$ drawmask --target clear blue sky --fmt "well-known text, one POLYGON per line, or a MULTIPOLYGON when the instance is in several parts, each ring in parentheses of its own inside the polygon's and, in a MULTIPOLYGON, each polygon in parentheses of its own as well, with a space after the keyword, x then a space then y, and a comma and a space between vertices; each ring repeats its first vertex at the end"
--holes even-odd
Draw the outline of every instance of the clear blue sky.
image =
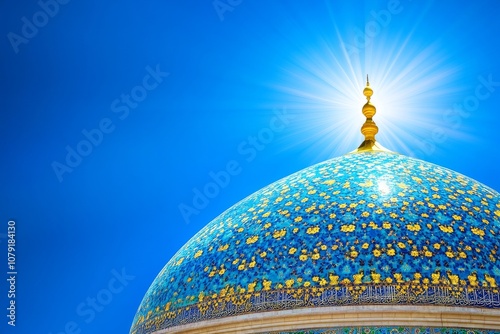
POLYGON ((44 0, 40 1, 1 1, 0 6, 0 78, 1 82, 0 265, 2 276, 7 276, 6 244, 7 222, 13 218, 17 229, 16 328, 7 326, 8 288, 4 279, 0 285, 0 328, 3 333, 127 333, 138 305, 153 279, 174 253, 204 225, 233 204, 271 182, 313 164, 355 149, 361 142, 361 134, 364 75, 369 72, 382 144, 390 149, 448 167, 499 190, 497 142, 500 95, 499 1, 264 1, 260 0, 108 1, 44 0), (205 200, 198 192, 210 195, 205 200))

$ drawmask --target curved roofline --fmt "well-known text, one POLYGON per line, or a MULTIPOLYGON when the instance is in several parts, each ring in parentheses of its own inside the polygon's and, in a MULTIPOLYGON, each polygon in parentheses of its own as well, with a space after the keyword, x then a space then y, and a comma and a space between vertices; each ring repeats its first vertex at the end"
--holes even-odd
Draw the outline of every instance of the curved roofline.
POLYGON ((242 315, 205 321, 168 328, 154 332, 154 334, 167 334, 171 333, 186 334, 223 334, 236 333, 240 334, 261 333, 272 331, 288 331, 308 329, 324 329, 336 327, 385 326, 436 327, 474 329, 500 330, 500 310, 472 308, 464 307, 392 305, 362 305, 358 306, 351 306, 308 308, 295 309, 291 310, 242 315))

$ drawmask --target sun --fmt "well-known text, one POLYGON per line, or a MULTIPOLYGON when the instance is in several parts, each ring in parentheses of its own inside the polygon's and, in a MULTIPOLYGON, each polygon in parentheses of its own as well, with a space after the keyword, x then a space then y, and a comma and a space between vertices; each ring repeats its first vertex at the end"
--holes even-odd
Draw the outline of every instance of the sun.
MULTIPOLYGON (((424 46, 412 44, 410 36, 379 37, 376 43, 371 43, 358 53, 350 53, 343 37, 337 29, 337 35, 324 37, 321 42, 314 45, 307 51, 295 57, 284 70, 285 82, 274 87, 283 94, 286 106, 304 119, 294 129, 292 142, 312 141, 312 150, 316 156, 337 156, 352 151, 363 141, 360 128, 364 121, 361 109, 366 101, 362 93, 368 73, 374 93, 371 102, 378 108, 374 120, 380 129, 376 139, 390 150, 412 156, 418 156, 419 145, 434 128, 441 126, 444 109, 452 104, 451 96, 465 89, 454 84, 461 66, 453 64, 447 55, 442 51, 438 42, 424 46)), ((451 137, 463 136, 465 134, 450 130, 451 137)))

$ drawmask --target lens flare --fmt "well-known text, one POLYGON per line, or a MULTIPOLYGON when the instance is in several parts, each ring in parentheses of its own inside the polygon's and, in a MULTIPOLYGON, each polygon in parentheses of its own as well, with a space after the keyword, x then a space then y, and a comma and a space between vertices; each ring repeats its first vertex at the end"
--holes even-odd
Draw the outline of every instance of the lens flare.
MULTIPOLYGON (((361 112, 361 108, 366 101, 362 91, 366 83, 366 74, 369 74, 371 87, 375 90, 371 102, 377 107, 377 112, 373 119, 379 127, 377 141, 390 150, 412 156, 418 156, 418 150, 424 139, 429 137, 434 129, 447 127, 442 115, 456 100, 459 93, 466 89, 454 83, 461 67, 453 64, 440 47, 439 42, 423 46, 412 43, 411 36, 380 37, 357 53, 350 52, 347 43, 336 28, 336 34, 323 39, 308 51, 297 56, 285 69, 286 83, 275 87, 284 94, 287 107, 295 112, 301 119, 293 133, 294 138, 291 142, 308 142, 314 153, 308 152, 322 158, 336 156, 352 151, 360 145, 363 138, 359 130, 365 119, 361 112)), ((466 136, 464 133, 447 129, 450 136, 456 138, 466 136)))

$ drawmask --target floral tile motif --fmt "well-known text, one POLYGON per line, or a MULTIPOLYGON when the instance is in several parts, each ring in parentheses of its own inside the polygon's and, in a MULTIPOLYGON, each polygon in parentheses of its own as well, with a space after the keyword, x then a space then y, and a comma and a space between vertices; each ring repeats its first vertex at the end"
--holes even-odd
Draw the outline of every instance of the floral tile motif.
POLYGON ((142 334, 181 324, 245 313, 306 307, 366 304, 415 304, 460 305, 500 308, 499 284, 500 280, 499 248, 500 244, 500 194, 484 185, 458 173, 436 165, 397 154, 381 152, 365 152, 342 156, 307 168, 263 188, 230 208, 207 225, 173 256, 154 281, 145 296, 134 319, 132 333, 142 334))

